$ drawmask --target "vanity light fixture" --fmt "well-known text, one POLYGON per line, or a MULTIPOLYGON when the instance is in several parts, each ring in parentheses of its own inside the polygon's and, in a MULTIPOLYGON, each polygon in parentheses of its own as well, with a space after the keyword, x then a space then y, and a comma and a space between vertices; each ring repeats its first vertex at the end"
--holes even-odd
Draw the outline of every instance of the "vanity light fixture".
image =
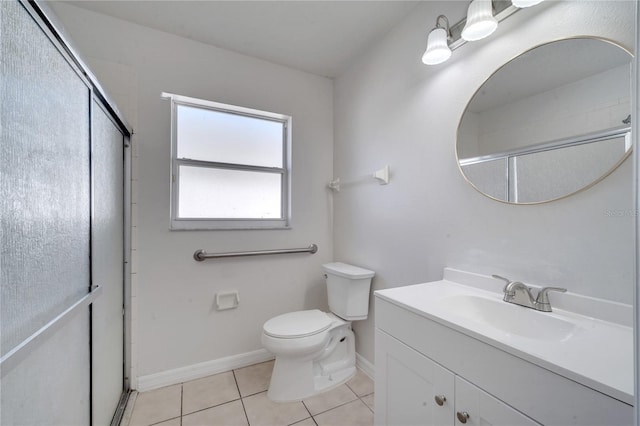
POLYGON ((514 6, 520 8, 525 8, 533 6, 538 4, 542 2, 544 0, 512 0, 513 7, 514 6))
POLYGON ((436 27, 429 33, 427 41, 427 47, 425 52, 422 57, 422 62, 427 65, 435 65, 446 61, 451 56, 452 52, 448 43, 450 36, 449 22, 445 15, 439 15, 436 20, 436 27), (441 25, 441 21, 444 21, 444 27, 441 25))
POLYGON ((469 6, 467 14, 467 19, 466 24, 461 33, 462 38, 467 41, 474 41, 482 39, 493 33, 497 29, 498 23, 493 14, 493 9, 492 0, 473 0, 469 6))
POLYGON ((423 63, 427 65, 434 65, 444 62, 451 56, 451 52, 469 41, 479 40, 493 33, 500 22, 525 7, 530 7, 542 2, 544 0, 474 0, 469 4, 467 17, 450 26, 448 20, 445 15, 439 15, 436 20, 436 26, 429 34, 427 42, 427 48, 422 58, 423 63))

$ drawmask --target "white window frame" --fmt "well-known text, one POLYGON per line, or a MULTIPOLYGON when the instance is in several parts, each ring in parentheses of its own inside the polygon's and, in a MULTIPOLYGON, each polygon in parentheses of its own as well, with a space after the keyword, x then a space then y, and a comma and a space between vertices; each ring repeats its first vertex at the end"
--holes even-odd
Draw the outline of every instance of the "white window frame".
POLYGON ((171 100, 171 151, 170 230, 221 230, 244 229, 289 229, 291 220, 291 116, 247 108, 168 93, 162 93, 162 98, 171 100), (177 105, 187 106, 279 122, 283 124, 283 156, 282 167, 266 167, 241 164, 224 163, 189 159, 177 158, 177 105), (281 218, 180 218, 178 209, 179 191, 179 165, 187 165, 208 168, 258 172, 277 173, 281 174, 281 218))

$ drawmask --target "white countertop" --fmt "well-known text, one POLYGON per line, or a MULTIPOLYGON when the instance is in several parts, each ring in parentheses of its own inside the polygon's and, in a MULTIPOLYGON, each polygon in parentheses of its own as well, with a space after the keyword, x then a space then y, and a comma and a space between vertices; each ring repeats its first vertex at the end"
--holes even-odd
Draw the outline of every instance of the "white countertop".
POLYGON ((557 298, 555 293, 550 295, 553 312, 541 312, 502 301, 502 283, 489 277, 446 269, 444 280, 376 291, 376 296, 488 344, 631 405, 634 403, 633 362, 633 330, 627 318, 632 306, 590 298, 586 304, 583 296, 566 293, 557 298), (461 301, 473 300, 489 307, 500 307, 487 314, 492 318, 489 322, 484 319, 482 309, 467 308, 461 301), (575 307, 580 313, 555 307, 554 299, 562 300, 562 307, 575 307), (519 326, 508 318, 516 318, 526 325, 519 326), (505 318, 505 324, 496 323, 502 314, 505 318), (467 300, 458 296, 471 297, 467 300), (523 328, 514 331, 515 326, 523 328))

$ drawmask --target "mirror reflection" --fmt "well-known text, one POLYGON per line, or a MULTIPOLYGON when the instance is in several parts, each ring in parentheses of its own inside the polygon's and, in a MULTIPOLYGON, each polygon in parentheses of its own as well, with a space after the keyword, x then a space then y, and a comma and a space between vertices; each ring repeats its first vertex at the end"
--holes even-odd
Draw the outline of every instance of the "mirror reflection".
POLYGON ((539 203, 564 197, 591 186, 607 176, 628 156, 631 146, 630 131, 631 55, 621 47, 605 40, 590 38, 573 38, 545 44, 528 51, 498 69, 477 91, 467 106, 459 125, 456 151, 461 171, 467 180, 478 190, 489 197, 505 202, 521 204, 539 203))

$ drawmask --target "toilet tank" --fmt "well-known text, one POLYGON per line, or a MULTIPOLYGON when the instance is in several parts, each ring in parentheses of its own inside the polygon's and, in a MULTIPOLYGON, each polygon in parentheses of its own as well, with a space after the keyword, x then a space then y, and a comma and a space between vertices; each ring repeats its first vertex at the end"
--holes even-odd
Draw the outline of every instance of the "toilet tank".
POLYGON ((322 265, 326 277, 328 300, 329 307, 331 312, 344 319, 349 321, 366 319, 368 315, 369 299, 371 280, 375 272, 355 266, 339 262, 335 262, 322 265))

